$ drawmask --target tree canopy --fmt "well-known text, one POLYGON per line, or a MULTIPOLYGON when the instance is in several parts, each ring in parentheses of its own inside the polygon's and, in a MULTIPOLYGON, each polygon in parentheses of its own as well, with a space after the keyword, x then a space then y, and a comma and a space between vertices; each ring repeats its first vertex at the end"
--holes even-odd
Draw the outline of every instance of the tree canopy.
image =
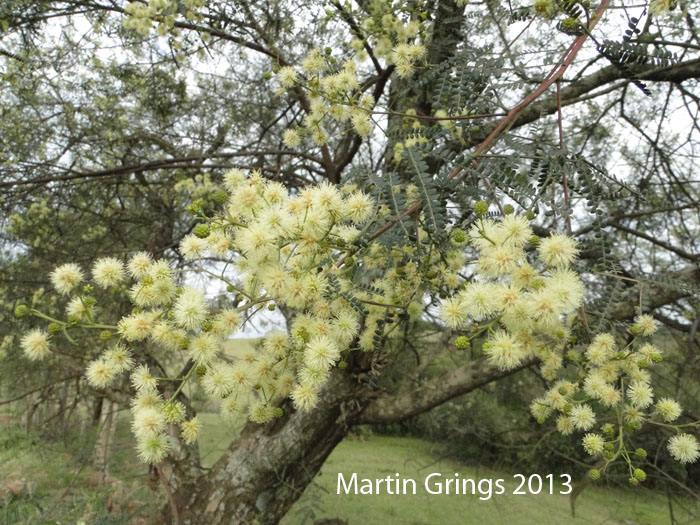
POLYGON ((583 444, 594 479, 611 464, 625 464, 633 485, 646 480, 648 435, 684 467, 698 458, 697 427, 698 229, 697 124, 700 35, 691 3, 657 0, 632 5, 610 1, 308 1, 11 1, 0 6, 0 136, 1 282, 4 306, 2 360, 17 373, 1 381, 9 400, 68 381, 77 395, 105 398, 131 408, 140 455, 169 479, 166 520, 216 523, 279 519, 352 426, 403 421, 525 369, 543 382, 530 408, 534 419, 583 444), (212 470, 202 471, 197 455, 197 391, 217 400, 224 415, 251 420, 212 470), (231 357, 220 348, 271 311, 283 316, 287 330, 268 332, 254 351, 231 357))

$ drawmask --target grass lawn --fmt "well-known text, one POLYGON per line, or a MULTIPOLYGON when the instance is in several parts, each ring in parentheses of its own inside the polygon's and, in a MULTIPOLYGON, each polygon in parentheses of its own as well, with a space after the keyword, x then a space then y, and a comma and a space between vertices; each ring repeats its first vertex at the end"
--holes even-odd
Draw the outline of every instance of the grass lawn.
MULTIPOLYGON (((283 525, 299 525, 312 522, 311 516, 346 519, 350 525, 396 524, 415 525, 470 524, 487 525, 518 524, 616 524, 633 525, 670 523, 668 502, 663 495, 641 488, 626 490, 590 486, 580 494, 577 500, 575 520, 571 515, 569 497, 564 495, 512 495, 519 483, 511 474, 467 467, 448 460, 441 460, 430 453, 430 444, 420 439, 373 436, 364 441, 345 439, 331 455, 318 476, 282 522, 283 525), (484 501, 478 495, 429 495, 424 489, 423 480, 429 473, 442 472, 446 478, 458 473, 462 477, 504 479, 505 493, 484 501), (402 477, 416 479, 416 495, 354 495, 336 494, 339 471, 347 480, 353 471, 358 473, 358 478, 377 478, 400 473, 402 477)), ((699 523, 700 505, 694 504, 694 517, 677 505, 673 508, 676 523, 699 523)))
MULTIPOLYGON (((519 482, 510 473, 470 467, 435 456, 431 443, 419 439, 377 436, 371 436, 363 440, 348 438, 332 453, 322 470, 282 522, 282 525, 311 525, 316 518, 343 518, 351 525, 419 524, 438 525, 474 523, 479 525, 502 524, 610 524, 633 525, 670 523, 668 503, 664 495, 642 488, 624 490, 590 486, 577 498, 577 519, 571 517, 569 499, 566 495, 512 495, 519 482), (423 479, 433 472, 443 473, 443 480, 458 474, 461 478, 486 479, 504 479, 505 494, 492 496, 489 500, 480 500, 478 495, 430 495, 424 490, 423 479), (402 477, 416 479, 417 495, 336 495, 339 471, 348 479, 356 471, 359 478, 380 478, 400 473, 402 477)), ((61 442, 47 443, 25 434, 16 428, 0 429, 0 480, 19 477, 31 484, 30 494, 11 499, 0 506, 0 523, 34 523, 49 524, 85 522, 90 523, 145 525, 154 523, 163 502, 147 487, 147 468, 136 460, 127 414, 122 414, 110 464, 113 482, 107 487, 97 485, 89 462, 90 438, 67 445, 61 442)), ((206 429, 199 444, 203 465, 210 466, 222 455, 228 443, 240 430, 239 424, 224 421, 215 414, 200 414, 206 429)), ((677 524, 700 523, 700 506, 687 500, 674 503, 674 516, 677 524)))

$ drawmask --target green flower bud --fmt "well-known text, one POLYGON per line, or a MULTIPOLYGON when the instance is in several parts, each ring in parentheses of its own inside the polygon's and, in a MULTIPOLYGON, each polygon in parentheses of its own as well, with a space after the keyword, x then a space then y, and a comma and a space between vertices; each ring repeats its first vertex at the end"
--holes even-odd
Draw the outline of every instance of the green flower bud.
POLYGON ((648 362, 644 359, 637 361, 637 366, 641 369, 646 369, 648 366, 648 362))
POLYGON ((463 350, 468 349, 470 346, 470 341, 468 337, 464 336, 460 336, 455 339, 455 345, 457 349, 463 350))
POLYGON ((592 469, 588 471, 588 475, 590 479, 594 481, 598 480, 601 476, 600 471, 597 469, 592 469))
POLYGON ((631 485, 636 486, 639 484, 639 480, 638 480, 634 477, 630 477, 629 480, 628 480, 631 485))
POLYGON ((282 408, 280 407, 276 407, 272 409, 272 414, 274 418, 279 418, 283 416, 284 414, 284 412, 282 408))
POLYGON ((489 206, 486 202, 482 201, 478 201, 475 205, 474 207, 474 211, 477 216, 480 217, 484 216, 488 211, 489 206))
POLYGON ((208 237, 211 233, 210 228, 208 224, 199 224, 194 228, 193 232, 196 237, 201 238, 203 239, 208 237))
POLYGON ((537 419, 538 424, 544 424, 546 420, 545 418, 540 416, 537 419))
POLYGON ((578 27, 579 23, 577 19, 570 17, 568 17, 561 22, 561 26, 564 31, 572 31, 576 29, 578 27))
POLYGON ((202 199, 197 199, 188 206, 187 210, 189 214, 195 215, 199 214, 204 208, 206 204, 206 202, 202 199))
POLYGON ((212 199, 217 205, 221 205, 225 203, 228 199, 228 195, 225 191, 221 190, 217 190, 211 195, 212 199))
POLYGON ((50 323, 47 327, 47 330, 50 335, 54 335, 61 331, 61 325, 57 323, 53 322, 54 323, 50 323))
POLYGON ((186 337, 181 337, 178 341, 178 347, 182 350, 187 350, 189 346, 190 342, 188 338, 186 337))
POLYGON ((276 309, 276 304, 274 303, 272 303, 268 305, 267 308, 269 311, 275 311, 276 309))
POLYGON ((202 377, 206 375, 207 371, 207 369, 205 365, 198 365, 195 370, 195 374, 196 373, 198 377, 202 377))
POLYGON ((263 78, 266 80, 270 80, 272 76, 271 72, 267 71, 263 73, 263 78))
POLYGON ((113 334, 112 331, 108 330, 102 330, 99 335, 99 339, 102 341, 108 341, 112 338, 113 334))
POLYGON ((508 204, 503 207, 503 212, 505 215, 509 215, 514 213, 515 211, 514 207, 510 204, 508 204))
POLYGON ((538 245, 540 242, 540 237, 536 235, 532 235, 529 239, 528 242, 533 245, 538 245))
POLYGON ((236 292, 236 288, 233 285, 229 284, 226 289, 227 291, 227 292, 231 293, 236 292))
POLYGON ((213 327, 213 325, 211 321, 210 320, 206 320, 202 323, 201 328, 203 332, 210 332, 213 327))
POLYGON ((604 425, 603 424, 602 431, 606 436, 613 436, 615 432, 614 426, 612 424, 608 423, 604 425))
POLYGON ((22 304, 16 307, 14 311, 15 316, 19 318, 22 318, 29 314, 29 309, 26 305, 22 304))
POLYGON ((90 308, 95 306, 97 302, 95 298, 91 296, 89 296, 83 298, 83 302, 87 308, 90 308))
POLYGON ((635 456, 640 458, 644 458, 648 455, 647 454, 646 450, 641 448, 637 448, 634 453, 635 456))
POLYGON ((455 229, 452 233, 452 238, 455 243, 460 244, 464 243, 467 239, 467 233, 460 229, 455 229))
POLYGON ((526 214, 525 215, 526 218, 531 221, 535 219, 536 215, 536 213, 532 210, 527 210, 526 214))
POLYGON ((634 470, 633 477, 640 482, 642 482, 646 480, 646 474, 644 470, 638 468, 634 470))
POLYGON ((662 360, 662 356, 659 354, 653 354, 651 357, 652 362, 656 364, 660 363, 662 360))
POLYGON ((343 360, 343 361, 338 362, 337 366, 339 369, 343 369, 347 368, 347 362, 343 360))

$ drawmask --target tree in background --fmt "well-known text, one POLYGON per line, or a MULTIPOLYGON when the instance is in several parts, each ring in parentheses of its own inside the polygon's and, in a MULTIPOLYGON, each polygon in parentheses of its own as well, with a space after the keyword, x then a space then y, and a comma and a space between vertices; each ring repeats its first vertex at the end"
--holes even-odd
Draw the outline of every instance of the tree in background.
POLYGON ((698 389, 692 378, 697 328, 697 181, 693 181, 699 63, 695 16, 688 6, 659 1, 632 8, 569 1, 510 4, 455 2, 164 2, 9 2, 0 7, 3 105, 3 302, 22 320, 3 324, 5 363, 18 372, 2 381, 11 400, 41 392, 40 404, 58 415, 95 396, 132 408, 140 455, 155 466, 170 495, 163 517, 178 522, 276 522, 299 496, 336 445, 355 424, 400 422, 523 369, 534 370, 548 386, 532 405, 533 416, 580 441, 591 456, 592 478, 615 462, 627 466, 631 483, 644 482, 647 460, 635 445, 638 433, 651 426, 660 430, 665 452, 686 465, 698 457, 693 414, 678 405, 698 389), (211 471, 201 470, 195 441, 200 428, 189 391, 194 383, 219 400, 223 412, 250 420, 211 471), (230 362, 218 352, 223 341, 268 308, 282 311, 289 331, 268 334, 257 351, 230 362), (678 377, 651 376, 663 354, 650 338, 660 323, 683 341, 678 377), (195 273, 223 283, 216 309, 193 278, 195 273), (429 365, 456 356, 456 364, 437 376, 429 365))

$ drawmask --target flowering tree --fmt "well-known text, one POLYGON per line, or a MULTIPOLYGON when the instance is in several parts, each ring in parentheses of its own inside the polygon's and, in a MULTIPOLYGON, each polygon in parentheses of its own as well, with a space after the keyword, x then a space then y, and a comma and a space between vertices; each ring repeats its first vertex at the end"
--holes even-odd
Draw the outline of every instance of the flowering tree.
POLYGON ((164 518, 179 522, 277 522, 316 474, 330 452, 355 424, 401 421, 522 369, 535 369, 548 386, 531 404, 532 417, 579 441, 591 458, 591 479, 615 464, 627 465, 631 484, 645 481, 645 451, 636 445, 636 436, 650 426, 661 429, 668 454, 683 465, 700 457, 693 416, 684 414, 675 392, 656 384, 651 373, 663 359, 663 349, 651 339, 661 324, 695 339, 697 324, 692 295, 697 289, 695 187, 682 182, 693 167, 694 126, 682 140, 665 130, 680 101, 697 104, 693 89, 700 71, 692 13, 662 0, 627 10, 586 2, 542 0, 507 7, 448 1, 408 4, 383 1, 248 4, 162 1, 129 4, 70 1, 32 7, 10 2, 3 16, 11 30, 3 39, 10 139, 3 233, 16 249, 5 255, 11 275, 20 275, 25 261, 66 259, 50 272, 50 290, 33 294, 12 291, 21 355, 40 368, 53 360, 73 366, 94 394, 131 406, 134 439, 142 460, 155 466, 169 494, 164 518), (222 415, 249 421, 223 457, 206 473, 198 464, 197 439, 204 429, 187 394, 195 385, 220 404, 222 415), (461 350, 460 363, 439 377, 426 377, 419 366, 389 389, 383 385, 395 356, 407 351, 415 338, 440 332, 445 353, 461 350), (282 312, 287 330, 267 333, 255 350, 233 358, 221 351, 227 340, 269 310, 282 312), (71 221, 85 229, 81 239, 70 239, 57 253, 55 229, 71 221), (670 82, 666 97, 655 96, 651 81, 670 82), (66 20, 59 37, 52 34, 54 17, 66 20), (50 74, 72 65, 78 69, 58 80, 50 74), (646 141, 634 147, 622 129, 646 141), (103 51, 118 40, 121 55, 103 51), (214 288, 223 291, 216 305, 210 298, 214 288), (137 65, 145 54, 152 70, 137 65), (88 56, 90 68, 76 66, 88 56), (556 36, 542 44, 545 31, 556 36))

